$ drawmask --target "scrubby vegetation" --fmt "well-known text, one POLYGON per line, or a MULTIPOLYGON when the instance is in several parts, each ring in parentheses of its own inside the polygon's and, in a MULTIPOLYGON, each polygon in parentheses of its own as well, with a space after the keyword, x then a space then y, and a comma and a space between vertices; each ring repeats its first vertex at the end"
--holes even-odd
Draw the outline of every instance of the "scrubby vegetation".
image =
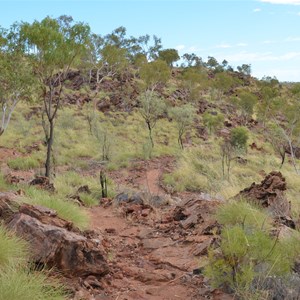
POLYGON ((266 283, 270 277, 275 280, 282 278, 289 281, 292 276, 292 270, 295 260, 299 254, 299 233, 297 232, 286 237, 271 236, 272 222, 270 216, 257 207, 255 207, 244 201, 238 202, 232 201, 219 208, 217 215, 217 219, 223 226, 221 237, 220 248, 215 251, 211 250, 209 257, 209 263, 206 269, 206 275, 212 279, 213 284, 217 287, 221 286, 226 289, 231 289, 239 297, 243 299, 258 299, 276 297, 269 292, 266 283))
MULTIPOLYGON (((225 200, 231 198, 241 190, 271 171, 280 169, 287 181, 287 196, 291 204, 293 216, 300 216, 299 200, 300 184, 299 170, 300 144, 299 83, 280 83, 276 78, 266 77, 259 79, 251 77, 251 65, 244 64, 235 70, 225 62, 221 63, 209 56, 206 62, 194 54, 183 54, 181 66, 173 66, 179 58, 176 49, 163 49, 160 39, 146 35, 141 37, 127 37, 125 28, 121 27, 104 36, 92 33, 88 25, 74 22, 70 17, 63 16, 57 19, 48 17, 40 22, 20 23, 9 29, 0 29, 0 98, 1 106, 0 147, 13 152, 6 161, 9 169, 38 176, 45 175, 55 187, 55 191, 49 192, 21 182, 10 186, 4 176, 7 170, 0 175, 0 192, 21 189, 20 201, 44 206, 56 210, 59 216, 72 222, 81 229, 86 228, 89 221, 85 208, 79 206, 75 199, 87 207, 97 205, 102 196, 99 175, 100 170, 107 175, 108 197, 113 197, 118 189, 108 174, 130 166, 138 159, 147 160, 167 156, 173 158, 175 167, 163 175, 162 185, 171 194, 186 192, 204 192, 225 200), (89 192, 82 192, 79 187, 88 186, 89 192)), ((268 214, 246 202, 229 202, 218 209, 217 218, 222 227, 219 252, 210 251, 210 266, 205 270, 215 286, 226 288, 243 298, 264 297, 262 283, 268 276, 288 276, 298 252, 299 242, 294 238, 280 241, 270 233, 272 226, 268 214)), ((0 299, 63 299, 60 286, 51 290, 46 277, 28 269, 24 264, 27 258, 26 245, 0 226, 0 299)))
POLYGON ((60 283, 53 279, 49 279, 47 272, 36 272, 28 263, 29 257, 30 255, 28 245, 22 240, 6 229, 1 224, 0 229, 0 241, 1 239, 0 248, 0 299, 6 300, 8 299, 15 300, 19 299, 34 300, 46 299, 53 300, 65 300, 67 295, 60 283))

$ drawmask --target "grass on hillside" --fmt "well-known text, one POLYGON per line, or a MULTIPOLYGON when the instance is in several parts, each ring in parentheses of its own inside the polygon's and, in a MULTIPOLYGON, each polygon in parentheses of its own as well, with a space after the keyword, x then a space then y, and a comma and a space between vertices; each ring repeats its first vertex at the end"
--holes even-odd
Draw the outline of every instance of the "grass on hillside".
POLYGON ((48 274, 44 271, 34 272, 28 264, 30 253, 28 243, 16 236, 1 225, 0 226, 0 300, 61 300, 66 299, 66 294, 62 285, 56 280, 55 281, 49 278, 48 274))
POLYGON ((14 266, 10 266, 5 268, 0 268, 0 300, 62 300, 67 299, 66 291, 65 293, 63 286, 56 281, 52 280, 44 273, 31 271, 25 268, 18 267, 14 266))
POLYGON ((46 191, 31 186, 29 187, 25 187, 25 196, 20 199, 20 201, 31 204, 36 205, 40 205, 48 208, 53 209, 57 212, 58 216, 64 219, 73 222, 77 226, 82 229, 86 228, 89 220, 86 211, 78 206, 78 205, 71 202, 73 200, 67 200, 63 198, 58 194, 51 194, 46 191))
POLYGON ((20 264, 24 265, 27 261, 28 256, 29 252, 28 251, 28 247, 27 243, 13 234, 9 232, 1 225, 0 226, 0 269, 8 265, 20 265, 20 264))

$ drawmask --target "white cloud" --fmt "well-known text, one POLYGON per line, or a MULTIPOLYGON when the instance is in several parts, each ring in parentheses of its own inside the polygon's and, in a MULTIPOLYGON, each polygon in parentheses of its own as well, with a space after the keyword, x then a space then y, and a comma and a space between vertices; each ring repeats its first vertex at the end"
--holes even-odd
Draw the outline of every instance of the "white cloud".
POLYGON ((275 4, 279 4, 294 5, 300 5, 300 0, 260 0, 258 1, 268 3, 275 4))
POLYGON ((259 8, 255 8, 253 11, 254 13, 261 12, 261 9, 259 8))
POLYGON ((188 48, 188 52, 193 52, 197 51, 197 47, 193 46, 192 46, 188 48))
POLYGON ((270 40, 266 40, 261 43, 263 44, 271 44, 276 42, 271 40, 270 40))
POLYGON ((246 43, 241 42, 237 44, 236 45, 236 46, 240 47, 244 47, 249 45, 246 43))
POLYGON ((175 45, 175 49, 179 51, 184 49, 187 47, 184 45, 177 45, 176 47, 175 45))
POLYGON ((300 16, 300 12, 298 12, 297 15, 300 16))
POLYGON ((284 40, 286 42, 295 42, 300 41, 300 37, 289 37, 284 40))
POLYGON ((288 68, 273 68, 265 70, 256 70, 256 68, 252 66, 253 72, 253 76, 254 76, 260 79, 261 78, 266 75, 272 76, 276 76, 280 81, 290 81, 299 82, 300 80, 300 70, 296 69, 288 68))
POLYGON ((270 61, 287 61, 291 60, 300 59, 300 52, 288 52, 281 55, 275 55, 271 52, 251 52, 241 51, 241 52, 228 55, 224 55, 226 59, 230 62, 235 62, 239 63, 242 62, 246 63, 270 61))
POLYGON ((214 47, 217 48, 223 48, 223 49, 227 48, 231 48, 232 46, 229 44, 225 43, 222 43, 214 47))

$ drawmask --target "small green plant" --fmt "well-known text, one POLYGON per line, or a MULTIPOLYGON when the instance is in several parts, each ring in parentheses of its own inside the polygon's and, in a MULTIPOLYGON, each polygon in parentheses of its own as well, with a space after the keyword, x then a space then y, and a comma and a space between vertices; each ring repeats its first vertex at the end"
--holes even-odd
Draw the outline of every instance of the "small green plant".
POLYGON ((26 196, 22 198, 22 201, 32 204, 39 205, 55 210, 62 219, 68 220, 72 222, 77 226, 82 229, 86 227, 88 223, 88 217, 85 211, 81 209, 75 204, 68 200, 64 200, 62 196, 53 194, 53 195, 45 191, 38 189, 34 187, 29 187, 25 189, 25 194, 26 196))
POLYGON ((246 299, 244 295, 254 294, 264 289, 263 283, 267 277, 274 276, 283 276, 291 274, 292 266, 297 255, 299 255, 299 248, 300 240, 293 237, 285 238, 272 237, 270 233, 271 223, 268 215, 264 212, 246 202, 237 203, 231 202, 221 206, 217 213, 217 219, 223 226, 221 237, 221 241, 219 249, 209 251, 209 263, 206 268, 206 274, 212 281, 212 285, 216 287, 222 287, 234 291, 236 295, 242 299, 246 299), (257 283, 255 289, 253 282, 257 283))
POLYGON ((249 137, 248 130, 244 127, 239 126, 239 127, 234 128, 231 130, 230 139, 230 143, 235 149, 240 151, 245 152, 247 151, 247 142, 249 137))
POLYGON ((19 158, 12 159, 8 161, 8 165, 11 169, 18 170, 27 170, 34 169, 40 167, 40 164, 38 160, 32 157, 17 157, 19 158))
POLYGON ((158 96, 155 92, 151 90, 147 90, 146 92, 142 94, 139 98, 140 103, 140 107, 139 111, 147 126, 149 133, 149 139, 153 148, 154 147, 154 143, 152 133, 155 126, 160 115, 164 112, 165 108, 165 105, 162 99, 158 97, 158 96))
POLYGON ((2 269, 0 267, 0 300, 42 300, 64 300, 68 298, 61 284, 54 280, 50 280, 46 274, 42 272, 36 272, 27 270, 19 267, 12 266, 2 269))
POLYGON ((1 225, 0 226, 0 269, 4 267, 5 266, 15 264, 22 264, 26 262, 28 255, 28 247, 27 243, 14 235, 8 231, 1 225))
POLYGON ((208 128, 209 133, 211 134, 222 127, 224 121, 224 117, 223 114, 219 113, 217 113, 205 112, 203 115, 203 121, 204 125, 208 128))
POLYGON ((195 109, 192 105, 188 104, 185 105, 181 107, 176 107, 172 108, 169 112, 170 116, 174 119, 177 125, 178 133, 178 143, 182 149, 184 148, 183 143, 183 136, 186 131, 193 123, 195 116, 196 116, 195 109))

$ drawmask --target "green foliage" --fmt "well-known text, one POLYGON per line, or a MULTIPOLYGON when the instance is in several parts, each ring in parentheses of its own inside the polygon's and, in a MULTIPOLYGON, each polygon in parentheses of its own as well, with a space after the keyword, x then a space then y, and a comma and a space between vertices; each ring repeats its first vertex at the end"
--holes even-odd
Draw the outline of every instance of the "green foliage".
POLYGON ((44 271, 37 272, 31 271, 27 265, 29 258, 29 247, 28 243, 15 236, 12 232, 10 232, 1 225, 0 226, 0 300, 17 300, 21 299, 28 300, 61 300, 66 299, 66 294, 62 285, 55 280, 49 278, 44 271))
POLYGON ((44 103, 43 107, 42 122, 45 135, 45 140, 47 144, 47 153, 45 165, 46 169, 45 175, 50 178, 51 168, 51 158, 53 157, 54 123, 60 103, 62 94, 62 89, 65 83, 64 81, 69 73, 71 66, 76 65, 76 59, 80 59, 85 52, 85 48, 89 38, 90 28, 86 24, 80 23, 73 24, 72 17, 62 16, 57 19, 47 17, 40 21, 35 21, 31 24, 27 23, 22 23, 20 30, 20 34, 22 38, 24 45, 25 56, 30 58, 35 73, 38 74, 37 78, 40 87, 41 97, 44 103))
POLYGON ((148 90, 139 97, 140 103, 140 107, 139 111, 140 113, 147 125, 149 133, 149 137, 152 147, 154 146, 153 138, 152 135, 152 131, 155 126, 157 121, 162 113, 164 112, 165 108, 165 104, 162 99, 157 96, 157 94, 152 91, 148 90))
POLYGON ((207 85, 208 81, 208 77, 206 73, 206 72, 201 69, 200 70, 193 68, 189 68, 183 72, 181 79, 182 81, 181 83, 182 87, 188 91, 189 92, 189 96, 191 101, 196 101, 199 97, 199 95, 200 91, 204 89, 207 85))
POLYGON ((30 156, 26 157, 19 157, 14 159, 10 159, 8 162, 8 166, 13 169, 16 170, 29 170, 34 169, 40 167, 40 162, 36 159, 30 156))
POLYGON ((244 91, 239 94, 239 100, 238 104, 241 110, 243 118, 245 119, 245 121, 246 123, 248 119, 251 118, 254 110, 254 106, 256 105, 257 101, 257 97, 253 94, 249 92, 244 91))
POLYGON ((170 117, 175 120, 178 130, 178 142, 182 149, 183 149, 183 139, 182 141, 183 136, 186 131, 193 123, 196 113, 195 109, 192 105, 188 104, 178 107, 170 108, 169 113, 170 117))
POLYGON ((198 191, 214 193, 219 188, 218 185, 218 173, 213 163, 216 159, 216 156, 210 154, 199 147, 196 149, 188 149, 184 150, 179 158, 176 169, 171 173, 165 175, 163 181, 167 188, 168 188, 172 191, 185 191, 200 192, 198 191))
POLYGON ((0 64, 1 68, 0 77, 0 104, 1 108, 0 115, 0 135, 2 135, 6 129, 10 121, 12 114, 20 100, 29 100, 32 93, 33 95, 34 78, 31 65, 28 60, 22 54, 20 43, 20 38, 19 34, 15 34, 15 31, 20 28, 16 25, 8 31, 4 32, 3 38, 4 42, 1 48, 0 55, 0 64))
POLYGON ((242 64, 242 65, 237 67, 238 72, 243 73, 245 75, 246 75, 250 76, 251 74, 251 64, 242 64))
POLYGON ((203 115, 203 122, 206 127, 207 127, 210 134, 216 131, 222 127, 224 120, 224 115, 220 113, 216 113, 206 112, 203 115))
POLYGON ((245 226, 252 230, 270 229, 272 225, 272 221, 269 215, 264 211, 260 208, 249 204, 247 201, 240 200, 238 201, 230 201, 227 203, 220 206, 217 211, 216 216, 218 222, 223 225, 235 226, 236 225, 241 226, 245 226))
POLYGON ((282 167, 285 160, 286 148, 285 150, 286 142, 283 130, 278 124, 274 123, 269 123, 267 126, 265 132, 264 130, 264 135, 267 141, 269 141, 273 148, 276 154, 279 154, 281 158, 281 166, 279 167, 282 167))
POLYGON ((125 70, 129 63, 128 59, 127 58, 127 51, 126 49, 117 47, 118 46, 107 44, 109 45, 105 45, 101 52, 102 59, 101 59, 100 63, 103 69, 107 70, 106 71, 107 76, 112 76, 112 77, 117 74, 121 74, 125 70))
POLYGON ((213 87, 220 91, 221 93, 220 98, 222 97, 224 93, 228 91, 234 84, 234 80, 231 75, 225 72, 220 72, 222 73, 218 73, 215 75, 213 87))
POLYGON ((179 60, 180 58, 176 49, 166 49, 159 51, 159 59, 160 59, 164 61, 171 67, 173 63, 179 60))
POLYGON ((292 94, 296 96, 299 96, 300 94, 300 83, 297 83, 293 84, 293 85, 291 89, 292 94))
POLYGON ((165 61, 159 59, 146 64, 142 65, 140 69, 140 76, 143 81, 144 79, 144 81, 146 85, 146 89, 153 89, 156 85, 160 83, 162 84, 166 84, 169 79, 171 75, 171 71, 168 65, 165 61))
POLYGON ((223 224, 224 228, 222 228, 220 249, 215 251, 211 250, 209 256, 209 263, 206 269, 206 274, 212 281, 214 287, 229 287, 235 291, 239 297, 253 289, 252 283, 254 279, 258 282, 262 282, 269 276, 282 276, 290 274, 294 260, 299 253, 297 249, 300 242, 294 238, 279 239, 271 236, 269 231, 272 227, 269 218, 265 213, 245 202, 238 203, 230 202, 222 206, 217 213, 218 220, 223 224))
POLYGON ((0 269, 0 300, 43 300, 62 300, 67 299, 66 294, 63 289, 62 285, 52 279, 52 280, 46 275, 40 272, 35 272, 20 268, 17 268, 13 266, 4 269, 0 269))
POLYGON ((230 143, 234 148, 238 150, 245 151, 247 150, 247 143, 249 136, 247 128, 238 126, 240 127, 233 128, 231 131, 230 136, 230 143))
POLYGON ((83 210, 75 204, 70 201, 62 199, 60 195, 50 194, 48 192, 32 187, 28 187, 25 191, 25 197, 22 197, 22 201, 35 205, 39 205, 53 209, 57 212, 60 217, 64 219, 72 222, 80 228, 85 228, 88 223, 88 217, 85 211, 83 210))
POLYGON ((29 252, 28 251, 28 247, 27 243, 14 235, 10 232, 5 229, 1 224, 0 227, 0 270, 8 266, 9 265, 17 265, 21 264, 24 265, 27 261, 28 256, 29 252))
MULTIPOLYGON (((86 206, 93 206, 98 204, 101 197, 101 189, 100 184, 99 177, 91 176, 83 176, 73 171, 71 171, 58 175, 55 179, 54 183, 58 194, 58 197, 62 198, 67 198, 71 196, 76 194, 79 188, 86 185, 89 189, 91 193, 79 193, 80 198, 86 206)), ((107 182, 108 190, 108 196, 112 198, 115 194, 115 187, 113 182, 108 178, 107 182)))

